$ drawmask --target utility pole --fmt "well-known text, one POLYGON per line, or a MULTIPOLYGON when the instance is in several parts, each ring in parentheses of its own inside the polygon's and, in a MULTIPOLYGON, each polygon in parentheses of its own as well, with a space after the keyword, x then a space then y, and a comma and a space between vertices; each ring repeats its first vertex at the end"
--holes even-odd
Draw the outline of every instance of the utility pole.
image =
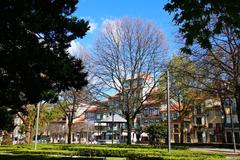
POLYGON ((38 103, 37 106, 37 113, 36 126, 36 130, 35 141, 35 145, 34 146, 35 150, 37 150, 38 136, 38 131, 39 117, 39 112, 41 103, 38 103))
POLYGON ((113 145, 114 137, 113 138, 114 135, 114 117, 113 108, 112 110, 112 143, 113 145))
POLYGON ((168 152, 170 152, 171 148, 171 128, 170 123, 171 125, 170 118, 170 94, 169 85, 170 87, 169 82, 169 71, 167 68, 167 122, 168 126, 167 124, 168 128, 167 130, 168 132, 168 152))
POLYGON ((233 143, 234 153, 236 153, 236 144, 234 130, 233 117, 232 113, 233 105, 232 107, 233 104, 231 99, 229 96, 228 101, 228 102, 226 106, 225 105, 225 109, 224 109, 226 114, 230 116, 231 129, 232 133, 232 141, 233 143))
POLYGON ((87 145, 89 143, 88 139, 89 135, 88 136, 89 126, 87 122, 87 130, 86 141, 87 145))

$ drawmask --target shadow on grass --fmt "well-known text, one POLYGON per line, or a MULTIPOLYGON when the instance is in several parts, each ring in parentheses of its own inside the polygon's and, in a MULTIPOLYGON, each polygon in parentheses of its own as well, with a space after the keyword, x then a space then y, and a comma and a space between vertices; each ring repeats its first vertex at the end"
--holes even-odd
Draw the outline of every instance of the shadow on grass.
POLYGON ((0 155, 0 160, 106 160, 106 158, 95 158, 79 157, 51 157, 43 155, 9 155, 5 154, 7 155, 0 155))

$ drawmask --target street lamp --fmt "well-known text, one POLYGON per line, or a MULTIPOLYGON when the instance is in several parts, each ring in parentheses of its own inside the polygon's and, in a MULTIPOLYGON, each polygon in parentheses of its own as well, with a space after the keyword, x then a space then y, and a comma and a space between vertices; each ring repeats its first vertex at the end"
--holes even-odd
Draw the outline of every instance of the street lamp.
POLYGON ((114 137, 114 113, 112 108, 112 127, 111 125, 112 129, 111 127, 112 133, 112 145, 114 140, 114 139, 113 135, 114 137))
POLYGON ((234 147, 234 154, 236 151, 236 144, 235 139, 234 128, 233 124, 232 111, 232 102, 230 98, 227 100, 229 100, 226 106, 225 107, 225 111, 226 115, 230 115, 231 126, 232 134, 232 139, 234 147))
POLYGON ((171 129, 170 124, 171 124, 170 120, 171 122, 170 117, 170 94, 169 85, 170 87, 169 80, 169 70, 167 70, 167 122, 168 126, 167 124, 168 128, 167 126, 168 130, 167 128, 168 134, 168 152, 170 152, 171 148, 171 129))
MULTIPOLYGON (((225 137, 224 133, 225 123, 227 121, 224 121, 225 116, 223 115, 221 116, 222 130, 222 143, 223 143, 227 142, 225 141, 225 137)), ((222 112, 222 114, 223 114, 223 113, 222 112)))
POLYGON ((37 150, 38 137, 38 133, 39 121, 39 117, 40 107, 41 103, 37 104, 37 114, 36 125, 36 129, 35 140, 34 149, 37 150))

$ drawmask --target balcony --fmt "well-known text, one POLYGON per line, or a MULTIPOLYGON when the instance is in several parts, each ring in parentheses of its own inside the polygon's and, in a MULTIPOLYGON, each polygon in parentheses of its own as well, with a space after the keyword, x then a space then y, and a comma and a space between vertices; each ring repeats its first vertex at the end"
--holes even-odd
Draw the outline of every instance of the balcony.
MULTIPOLYGON (((234 123, 233 126, 234 129, 239 129, 240 128, 240 124, 234 123)), ((231 128, 231 126, 232 128, 231 123, 227 123, 226 125, 225 123, 225 128, 231 128)))

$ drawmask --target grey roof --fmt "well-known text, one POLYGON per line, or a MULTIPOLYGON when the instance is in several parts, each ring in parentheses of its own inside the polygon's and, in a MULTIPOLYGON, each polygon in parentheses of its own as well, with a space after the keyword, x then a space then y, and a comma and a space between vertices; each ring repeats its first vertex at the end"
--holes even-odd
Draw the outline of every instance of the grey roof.
MULTIPOLYGON (((121 115, 115 114, 114 114, 113 118, 113 122, 124 123, 128 122, 127 121, 127 120, 120 116, 121 115)), ((107 117, 106 118, 101 120, 101 122, 106 123, 111 123, 112 121, 112 115, 107 117)))

